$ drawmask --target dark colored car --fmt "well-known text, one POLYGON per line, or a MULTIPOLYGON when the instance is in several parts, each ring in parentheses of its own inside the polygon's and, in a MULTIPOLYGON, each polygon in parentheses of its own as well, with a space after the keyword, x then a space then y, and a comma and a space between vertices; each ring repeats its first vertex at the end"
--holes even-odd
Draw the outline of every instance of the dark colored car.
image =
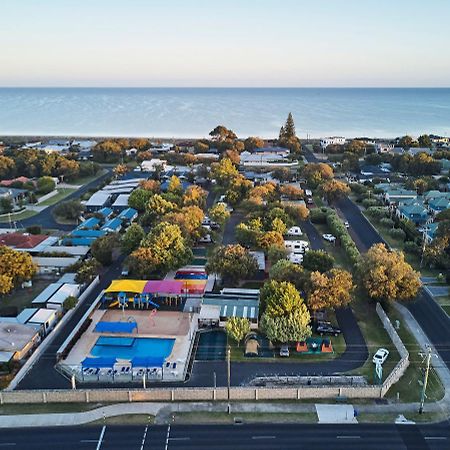
POLYGON ((324 335, 332 335, 337 336, 342 333, 341 329, 330 324, 322 323, 318 325, 316 329, 317 333, 323 336, 324 335))

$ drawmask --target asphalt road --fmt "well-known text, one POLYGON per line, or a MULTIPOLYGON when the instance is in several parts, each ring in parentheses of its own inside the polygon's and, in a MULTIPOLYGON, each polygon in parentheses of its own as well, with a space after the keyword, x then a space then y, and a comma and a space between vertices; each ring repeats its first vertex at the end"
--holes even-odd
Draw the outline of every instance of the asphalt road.
MULTIPOLYGON (((17 222, 17 226, 25 228, 32 225, 39 225, 45 229, 57 229, 65 231, 71 230, 75 227, 72 225, 66 225, 57 223, 53 216, 53 211, 59 202, 57 204, 49 206, 34 216, 17 222)), ((74 200, 79 198, 90 189, 94 188, 103 182, 113 172, 109 168, 108 171, 103 175, 89 183, 83 186, 66 197, 63 201, 74 200)))
MULTIPOLYGON (((448 367, 450 368, 450 319, 439 306, 425 290, 421 289, 415 300, 406 305, 448 367)), ((359 208, 349 198, 345 198, 338 201, 336 205, 339 210, 349 223, 350 227, 350 233, 361 252, 365 252, 374 244, 384 242, 381 237, 362 214, 359 208)))
POLYGON ((50 449, 69 450, 104 450, 121 449, 134 450, 207 449, 222 450, 231 449, 262 450, 266 449, 281 450, 295 449, 334 450, 371 449, 378 450, 384 448, 390 450, 437 450, 448 449, 450 444, 450 434, 448 423, 423 425, 365 424, 267 424, 218 425, 187 425, 95 426, 60 428, 4 429, 0 436, 0 447, 21 450, 46 450, 50 449))

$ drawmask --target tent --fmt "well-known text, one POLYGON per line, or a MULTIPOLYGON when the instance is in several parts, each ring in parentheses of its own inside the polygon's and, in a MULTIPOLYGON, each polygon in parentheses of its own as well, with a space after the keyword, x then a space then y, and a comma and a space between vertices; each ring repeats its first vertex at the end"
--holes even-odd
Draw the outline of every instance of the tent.
POLYGON ((116 361, 116 358, 108 357, 100 357, 96 358, 86 357, 81 363, 83 368, 111 368, 115 365, 116 361))
POLYGON ((101 321, 96 324, 94 332, 115 333, 132 333, 137 326, 136 322, 109 322, 101 321))

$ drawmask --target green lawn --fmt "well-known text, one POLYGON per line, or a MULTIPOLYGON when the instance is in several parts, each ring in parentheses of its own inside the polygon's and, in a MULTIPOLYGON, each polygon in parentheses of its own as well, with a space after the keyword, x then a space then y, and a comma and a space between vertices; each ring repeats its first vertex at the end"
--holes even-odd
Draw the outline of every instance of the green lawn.
POLYGON ((107 171, 106 169, 102 169, 97 172, 97 174, 91 176, 78 178, 70 182, 70 184, 82 186, 88 184, 104 175, 107 171))
POLYGON ((316 423, 318 419, 316 412, 306 413, 242 413, 238 412, 234 413, 231 407, 232 413, 228 414, 224 412, 200 412, 178 413, 173 414, 173 423, 194 424, 201 424, 214 423, 229 424, 233 423, 235 418, 239 418, 246 423, 316 423))
POLYGON ((0 308, 10 307, 12 306, 17 307, 19 313, 25 308, 30 307, 33 299, 47 286, 52 283, 52 280, 33 280, 33 285, 31 288, 27 288, 23 289, 19 288, 13 292, 7 295, 0 296, 0 308))
MULTIPOLYGON (((409 331, 407 327, 404 323, 400 314, 393 308, 387 313, 394 324, 396 319, 400 321, 400 329, 397 331, 402 341, 408 350, 410 355, 410 364, 401 380, 392 387, 385 397, 395 399, 399 393, 401 402, 418 402, 420 399, 420 394, 422 386, 423 374, 423 368, 425 367, 424 356, 418 355, 422 352, 414 337, 409 331)), ((426 402, 433 402, 441 399, 445 392, 441 382, 434 369, 431 367, 426 394, 426 402)))
POLYGON ((37 205, 40 206, 48 206, 53 205, 59 202, 77 190, 78 189, 68 188, 57 188, 58 193, 57 194, 42 202, 37 205))
POLYGON ((18 213, 13 213, 9 215, 11 216, 6 216, 0 217, 0 223, 9 223, 10 219, 12 221, 18 221, 30 218, 38 214, 36 211, 26 210, 23 211, 18 213))

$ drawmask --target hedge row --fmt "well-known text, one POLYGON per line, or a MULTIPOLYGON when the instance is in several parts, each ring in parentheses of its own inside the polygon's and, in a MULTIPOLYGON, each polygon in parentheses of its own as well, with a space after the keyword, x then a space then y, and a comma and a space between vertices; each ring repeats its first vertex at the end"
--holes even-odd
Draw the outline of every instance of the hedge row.
POLYGON ((342 247, 351 261, 352 265, 356 265, 358 262, 360 254, 353 240, 350 236, 347 229, 342 221, 334 210, 328 210, 326 216, 328 226, 333 234, 339 239, 342 247))

